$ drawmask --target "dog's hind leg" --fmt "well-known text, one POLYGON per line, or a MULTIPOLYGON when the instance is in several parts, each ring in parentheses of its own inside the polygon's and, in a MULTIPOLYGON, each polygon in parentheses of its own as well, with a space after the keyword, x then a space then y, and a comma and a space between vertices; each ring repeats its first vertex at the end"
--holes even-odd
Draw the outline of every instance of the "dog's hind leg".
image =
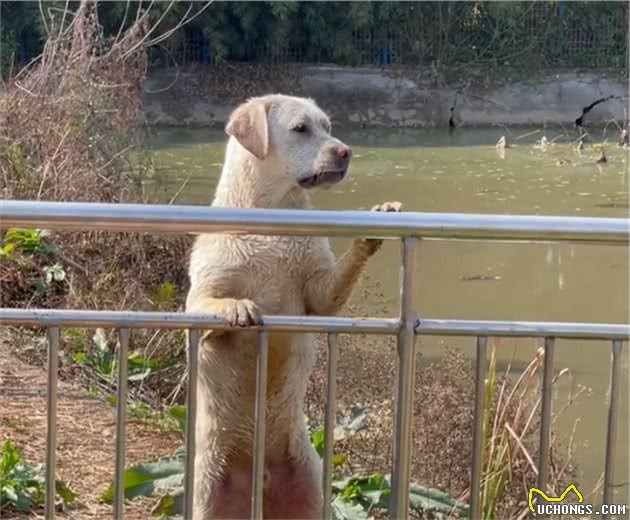
POLYGON ((201 475, 201 479, 196 484, 195 503, 193 520, 245 520, 251 518, 251 468, 229 465, 222 473, 221 478, 211 480, 205 475, 201 475))
POLYGON ((319 462, 308 457, 299 459, 287 458, 270 467, 270 480, 265 490, 264 516, 266 520, 303 520, 320 519, 322 512, 321 472, 319 468, 319 462))

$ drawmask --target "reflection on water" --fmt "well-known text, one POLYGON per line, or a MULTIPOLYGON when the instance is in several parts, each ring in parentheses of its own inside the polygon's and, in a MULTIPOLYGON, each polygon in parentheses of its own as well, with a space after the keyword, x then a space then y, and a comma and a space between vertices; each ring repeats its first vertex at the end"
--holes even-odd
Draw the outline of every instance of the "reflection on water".
MULTIPOLYGON (((400 200, 407 211, 628 217, 628 154, 614 144, 614 135, 607 136, 612 143, 606 146, 608 164, 595 164, 600 153, 588 144, 580 154, 560 131, 548 131, 546 137, 553 143, 543 150, 533 145, 542 138, 542 132, 532 133, 530 129, 461 130, 450 134, 446 131, 340 131, 336 134, 354 149, 349 176, 341 183, 314 196, 315 206, 322 209, 365 209, 385 200, 400 200), (494 146, 500 136, 507 134, 512 146, 499 155, 494 146)), ((456 241, 425 241, 420 248, 419 302, 422 317, 443 318, 610 322, 624 323, 628 321, 628 251, 623 247, 570 244, 520 244, 456 241)), ((589 391, 557 420, 560 428, 568 435, 576 423, 574 451, 581 470, 580 480, 586 489, 593 489, 603 467, 610 346, 605 342, 557 341, 555 369, 570 368, 570 372, 554 390, 554 408, 560 410, 570 394, 585 386, 589 391)), ((177 203, 205 204, 210 202, 221 168, 225 139, 222 131, 160 131, 152 141, 155 174, 144 183, 151 200, 167 202, 177 193, 177 203)), ((394 313, 398 294, 398 245, 390 241, 369 265, 369 275, 383 283, 385 297, 394 313)), ((628 482, 628 346, 622 354, 623 374, 618 443, 617 482, 628 482)), ((504 365, 513 358, 513 367, 525 367, 540 344, 531 340, 502 339, 497 342, 504 365)), ((425 360, 436 355, 445 343, 473 353, 474 338, 422 338, 421 349, 425 360)), ((332 240, 337 252, 347 245, 348 240, 332 240)), ((627 487, 619 489, 619 497, 627 496, 627 487)), ((374 315, 380 315, 380 307, 374 309, 374 315)))

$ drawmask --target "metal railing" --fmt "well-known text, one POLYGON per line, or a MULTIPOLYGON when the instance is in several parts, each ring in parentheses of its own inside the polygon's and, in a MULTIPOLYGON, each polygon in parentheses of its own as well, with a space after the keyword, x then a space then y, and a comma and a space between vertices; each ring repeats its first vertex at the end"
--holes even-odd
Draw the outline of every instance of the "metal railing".
MULTIPOLYGON (((483 416, 487 337, 514 336, 545 338, 537 488, 546 490, 551 420, 551 389, 555 338, 611 340, 612 344, 610 392, 607 422, 603 501, 610 502, 612 497, 621 372, 621 344, 630 337, 630 324, 612 324, 419 319, 414 301, 417 251, 420 239, 447 239, 592 243, 628 245, 630 236, 630 220, 622 219, 421 213, 380 213, 348 211, 274 210, 215 208, 179 206, 1 201, 0 206, 0 228, 25 227, 75 231, 90 230, 193 233, 220 232, 281 235, 360 236, 401 239, 401 307, 399 317, 386 319, 300 316, 263 316, 263 325, 251 328, 259 331, 256 375, 255 428, 253 457, 252 518, 262 518, 262 476, 264 468, 266 367, 269 331, 328 333, 328 386, 326 396, 324 469, 323 474, 324 518, 330 518, 332 455, 336 399, 337 333, 358 333, 398 335, 398 368, 392 477, 391 518, 408 518, 414 382, 415 378, 415 336, 420 335, 477 336, 470 517, 480 519, 480 493, 482 466, 483 416)), ((54 516, 57 376, 60 327, 99 327, 119 329, 120 348, 118 370, 114 518, 123 518, 124 491, 122 486, 125 458, 127 379, 126 356, 131 328, 187 329, 189 347, 184 517, 191 518, 194 474, 198 332, 206 328, 231 329, 220 318, 210 315, 187 313, 12 309, 0 309, 0 325, 43 326, 48 330, 48 375, 46 485, 46 518, 54 516)))

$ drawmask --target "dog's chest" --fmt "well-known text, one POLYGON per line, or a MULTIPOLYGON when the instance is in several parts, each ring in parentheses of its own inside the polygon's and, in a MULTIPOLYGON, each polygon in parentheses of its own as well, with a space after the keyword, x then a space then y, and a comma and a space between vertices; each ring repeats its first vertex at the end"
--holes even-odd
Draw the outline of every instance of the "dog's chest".
POLYGON ((303 290, 305 281, 309 276, 312 269, 314 248, 319 245, 316 238, 308 237, 272 237, 257 237, 253 240, 248 240, 243 260, 248 264, 251 275, 247 284, 249 296, 262 307, 265 312, 281 314, 300 314, 304 313, 303 290))

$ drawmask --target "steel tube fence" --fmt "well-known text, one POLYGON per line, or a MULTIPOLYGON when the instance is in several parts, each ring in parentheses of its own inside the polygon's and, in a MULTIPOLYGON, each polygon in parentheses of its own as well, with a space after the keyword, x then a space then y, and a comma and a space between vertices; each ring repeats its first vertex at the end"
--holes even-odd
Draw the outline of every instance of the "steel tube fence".
POLYGON ((198 329, 187 329, 188 378, 187 393, 187 405, 185 453, 184 518, 192 518, 193 508, 193 500, 195 456, 197 402, 197 394, 199 343, 200 333, 198 329))
POLYGON ((116 439, 115 468, 114 481, 115 485, 114 504, 114 512, 115 518, 123 518, 124 502, 124 492, 123 483, 125 462, 126 442, 126 410, 128 391, 128 360, 129 328, 119 329, 118 375, 118 381, 116 403, 116 439))
POLYGON ((46 518, 52 518, 55 510, 55 498, 56 450, 57 443, 56 440, 57 426, 56 421, 57 399, 58 361, 59 331, 59 327, 49 327, 47 331, 48 341, 47 360, 47 433, 46 446, 45 499, 45 514, 46 518))
POLYGON ((330 518, 331 514, 332 486, 332 464, 334 440, 334 432, 336 421, 336 376, 338 361, 338 346, 336 334, 329 333, 327 339, 328 346, 327 375, 327 383, 326 406, 324 432, 323 480, 323 509, 322 514, 323 518, 330 518))
POLYGON ((364 211, 280 210, 153 205, 49 202, 1 201, 0 206, 0 228, 21 227, 82 231, 161 232, 189 233, 218 232, 250 234, 337 236, 360 236, 391 238, 414 236, 421 238, 527 241, 563 241, 628 244, 628 219, 606 218, 531 216, 437 213, 382 213, 378 215, 364 211))
POLYGON ((401 303, 400 313, 401 321, 397 344, 398 354, 398 373, 395 406, 395 429, 393 449, 392 493, 390 500, 391 509, 393 518, 407 518, 409 503, 409 481, 410 475, 414 392, 415 382, 416 362, 415 339, 416 308, 414 304, 416 271, 416 258, 419 241, 415 238, 403 238, 401 245, 401 255, 402 259, 400 277, 401 303))
POLYGON ((615 339, 612 344, 609 407, 608 412, 605 463, 603 501, 605 503, 611 503, 613 498, 615 458, 614 456, 617 437, 617 429, 619 410, 619 388, 621 381, 621 359, 622 342, 615 339))
POLYGON ((258 344, 256 360, 256 385, 255 408, 255 417, 254 440, 252 479, 252 502, 251 510, 252 518, 262 519, 263 507, 264 460, 265 442, 265 427, 266 405, 267 383, 267 370, 269 342, 269 337, 267 332, 261 331, 258 335, 258 344))
POLYGON ((483 461, 482 455, 483 451, 483 428, 485 401, 486 394, 485 389, 485 380, 487 357, 487 337, 483 336, 478 336, 476 342, 476 363, 475 386, 475 396, 473 430, 473 440, 472 463, 470 493, 470 517, 476 519, 481 517, 481 476, 483 461))
POLYGON ((553 372, 553 361, 555 350, 555 339, 551 337, 546 337, 544 348, 543 371, 542 393, 541 416, 538 472, 537 487, 542 490, 546 489, 548 474, 549 455, 551 424, 551 415, 553 372))
MULTIPOLYGON (((612 341, 611 373, 604 475, 604 503, 612 500, 615 448, 618 416, 622 342, 630 339, 630 324, 608 324, 507 321, 418 319, 415 300, 419 239, 452 239, 530 241, 561 241, 629 245, 629 220, 611 219, 485 215, 264 210, 162 206, 0 201, 0 227, 36 227, 59 230, 94 230, 152 232, 222 232, 258 234, 363 236, 401 239, 401 308, 399 317, 387 319, 298 316, 263 316, 263 325, 250 328, 258 331, 252 481, 252 519, 262 518, 263 498, 268 343, 270 331, 328 333, 328 385, 326 394, 325 445, 323 476, 324 519, 330 516, 333 440, 336 406, 337 337, 338 333, 398 335, 398 367, 392 477, 391 509, 393 518, 408 518, 416 350, 414 342, 416 335, 472 336, 477 338, 477 350, 470 507, 471 519, 480 519, 483 460, 483 418, 488 337, 505 336, 545 338, 538 487, 544 489, 547 481, 553 371, 554 338, 591 340, 603 339, 612 341)), ((57 377, 60 327, 98 327, 119 329, 119 366, 117 391, 114 518, 123 518, 124 494, 122 487, 125 458, 127 383, 127 358, 130 328, 186 329, 188 348, 188 368, 184 516, 188 520, 193 516, 193 497, 199 344, 200 330, 210 328, 224 330, 233 328, 216 316, 192 313, 19 309, 0 309, 0 325, 47 327, 48 343, 46 478, 45 517, 54 517, 57 377)))

